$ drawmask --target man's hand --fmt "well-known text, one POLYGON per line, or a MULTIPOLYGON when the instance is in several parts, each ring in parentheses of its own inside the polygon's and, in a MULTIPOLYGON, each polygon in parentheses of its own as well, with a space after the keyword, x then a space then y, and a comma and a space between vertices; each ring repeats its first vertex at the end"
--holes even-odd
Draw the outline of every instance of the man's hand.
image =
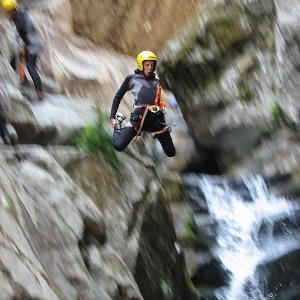
POLYGON ((113 128, 114 128, 114 127, 118 122, 119 124, 119 121, 113 118, 110 118, 111 123, 113 128))

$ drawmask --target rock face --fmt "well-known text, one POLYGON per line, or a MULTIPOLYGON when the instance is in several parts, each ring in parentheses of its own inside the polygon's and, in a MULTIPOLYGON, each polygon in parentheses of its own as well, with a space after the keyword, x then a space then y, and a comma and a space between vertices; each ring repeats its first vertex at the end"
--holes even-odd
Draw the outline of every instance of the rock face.
MULTIPOLYGON (((75 37, 71 24, 71 4, 68 0, 22 1, 29 6, 31 15, 46 42, 40 65, 45 85, 46 97, 44 103, 29 101, 32 91, 20 93, 16 76, 7 64, 13 45, 12 25, 0 18, 1 52, 0 82, 7 103, 9 120, 16 128, 22 143, 35 143, 49 147, 23 145, 16 149, 1 145, 0 169, 1 223, 0 288, 7 299, 28 299, 32 298, 53 299, 196 299, 188 274, 201 287, 202 281, 213 288, 226 285, 228 274, 224 274, 218 261, 208 255, 198 254, 190 247, 183 249, 190 268, 186 271, 183 255, 177 244, 167 201, 171 198, 185 198, 177 184, 165 186, 155 167, 158 163, 163 171, 173 168, 183 168, 186 153, 175 162, 163 166, 159 151, 145 138, 118 155, 121 167, 118 172, 101 156, 97 158, 68 145, 70 136, 82 129, 86 121, 95 118, 97 109, 109 111, 112 97, 123 80, 135 67, 135 59, 98 48, 86 39, 75 37), (216 275, 211 283, 206 275, 206 271, 216 275), (152 159, 156 150, 158 158, 152 159)), ((175 94, 198 150, 191 163, 193 170, 204 171, 210 170, 242 176, 257 172, 267 175, 290 174, 293 186, 298 186, 299 171, 298 86, 290 77, 298 79, 298 27, 293 20, 298 18, 297 2, 291 0, 284 4, 278 1, 232 1, 209 1, 168 45, 164 51, 160 73, 164 82, 175 94)), ((142 47, 150 39, 142 30, 157 32, 155 18, 167 19, 175 15, 185 3, 150 3, 146 12, 139 1, 133 1, 131 7, 122 0, 110 5, 115 18, 103 10, 104 17, 90 9, 90 1, 72 1, 72 8, 76 15, 78 32, 92 36, 99 36, 99 44, 108 42, 116 49, 126 49, 130 55, 137 50, 136 40, 142 47), (110 36, 111 26, 107 31, 94 34, 88 26, 83 26, 87 16, 95 23, 94 13, 103 24, 117 19, 123 31, 122 37, 110 36), (128 23, 136 25, 131 14, 137 14, 144 22, 135 35, 128 23), (163 6, 158 16, 153 13, 155 5, 163 6), (148 13, 154 18, 147 22, 148 13), (122 9, 115 11, 115 3, 122 9)), ((187 242, 205 252, 216 240, 207 230, 216 226, 209 217, 204 200, 196 206, 198 218, 189 221, 189 207, 180 221, 189 227, 182 235, 179 242, 187 242), (194 224, 205 229, 202 240, 198 239, 194 230, 194 224)), ((185 128, 178 134, 185 137, 181 140, 182 152, 192 153, 194 145, 185 128)), ((168 32, 153 35, 153 50, 175 31, 162 25, 168 32)), ((127 96, 121 107, 122 112, 129 113, 131 98, 127 96)), ((179 214, 183 207, 172 205, 173 215, 179 214)), ((187 17, 198 1, 194 1, 192 5, 183 12, 187 17)), ((200 292, 205 297, 214 297, 211 290, 200 292)), ((271 274, 276 279, 278 268, 275 261, 276 271, 271 274)), ((102 8, 102 4, 97 3, 94 8, 102 8)), ((193 202, 193 190, 189 196, 193 202)), ((294 262, 299 255, 295 251, 294 262)), ((297 291, 292 290, 291 299, 297 291)))
POLYGON ((183 252, 179 256, 174 243, 176 238, 174 232, 174 228, 169 226, 172 222, 169 212, 159 203, 154 203, 147 211, 141 228, 144 237, 140 244, 141 248, 137 260, 137 265, 135 271, 135 277, 143 295, 144 299, 187 299, 197 299, 196 295, 190 290, 186 288, 189 281, 187 274, 182 272, 184 268, 184 263, 183 252), (160 253, 159 258, 155 253, 160 253), (160 280, 153 280, 155 278, 160 280))
POLYGON ((52 144, 68 144, 71 136, 84 128, 87 122, 91 123, 96 120, 97 115, 96 110, 96 106, 92 101, 80 99, 70 99, 64 95, 60 94, 54 95, 47 95, 47 100, 38 104, 29 102, 23 99, 13 99, 12 101, 8 101, 8 112, 7 116, 11 124, 13 124, 18 133, 20 143, 35 143, 43 145, 52 144))
POLYGON ((182 271, 184 267, 182 257, 176 250, 174 245, 175 239, 173 224, 168 206, 160 195, 160 188, 161 182, 157 180, 150 157, 143 157, 145 165, 141 164, 140 158, 134 154, 133 147, 126 154, 127 158, 121 162, 122 173, 116 176, 110 168, 104 168, 105 162, 95 166, 95 161, 91 158, 69 164, 66 169, 75 182, 89 194, 101 209, 107 222, 108 241, 121 254, 126 264, 132 272, 144 299, 152 299, 165 294, 163 282, 167 283, 171 290, 174 299, 181 299, 181 295, 187 295, 191 300, 195 297, 188 285, 188 279, 182 271))
POLYGON ((120 52, 135 56, 142 50, 151 49, 154 51, 159 51, 163 45, 191 15, 201 1, 199 0, 191 0, 187 2, 181 1, 152 1, 147 3, 136 0, 129 2, 125 0, 99 2, 91 0, 80 1, 76 0, 71 2, 75 32, 90 39, 94 42, 100 45, 107 45, 120 52))
MULTIPOLYGON (((17 130, 21 144, 17 147, 0 145, 1 246, 0 275, 1 297, 5 299, 107 299, 124 300, 153 299, 158 295, 170 296, 168 286, 172 287, 172 296, 195 299, 184 272, 184 261, 181 255, 176 251, 173 226, 169 213, 168 205, 160 195, 161 179, 154 167, 155 163, 152 158, 153 141, 145 139, 129 147, 127 151, 118 155, 121 167, 118 172, 101 156, 97 158, 69 145, 70 137, 82 129, 87 122, 93 122, 99 108, 105 113, 109 110, 112 97, 123 80, 136 66, 132 58, 98 48, 89 41, 74 36, 70 20, 70 2, 63 1, 24 1, 44 40, 44 50, 39 63, 45 88, 45 99, 41 104, 35 100, 32 85, 21 92, 16 74, 11 69, 8 62, 13 46, 13 27, 6 19, 0 18, 1 41, 0 72, 0 87, 3 91, 9 120, 17 130), (156 233, 155 238, 161 235, 160 243, 156 244, 148 229, 164 227, 166 231, 156 233), (165 251, 161 258, 158 251, 165 251), (147 274, 159 274, 152 277, 147 274)), ((131 97, 126 97, 121 107, 122 112, 128 113, 131 108, 131 97)))
POLYGON ((279 300, 283 299, 290 300, 295 300, 300 297, 299 282, 299 276, 300 270, 297 266, 299 261, 300 252, 299 248, 293 251, 269 262, 265 264, 260 265, 257 270, 257 273, 262 273, 266 274, 260 283, 262 287, 264 287, 266 296, 272 294, 279 300))
POLYGON ((44 299, 58 299, 62 297, 73 299, 80 297, 88 299, 96 298, 111 299, 106 291, 90 279, 82 258, 78 245, 79 241, 83 241, 87 234, 95 236, 93 243, 99 245, 103 245, 106 233, 103 217, 93 202, 81 191, 74 184, 67 175, 51 157, 48 153, 39 147, 33 147, 23 151, 23 159, 21 163, 12 160, 8 167, 1 156, 1 188, 2 210, 1 239, 4 243, 1 247, 1 262, 3 275, 1 284, 8 292, 2 295, 8 299, 13 298, 29 298, 40 297, 44 299), (92 232, 87 223, 87 219, 95 224, 92 232), (96 237, 95 231, 100 232, 96 237))
MULTIPOLYGON (((298 43, 298 10, 293 9, 299 4, 292 1, 285 2, 269 0, 271 1, 226 1, 226 5, 216 1, 204 1, 204 7, 168 44, 164 50, 160 71, 162 82, 174 92, 199 151, 213 156, 215 168, 221 173, 226 172, 240 176, 256 173, 261 173, 270 176, 280 173, 292 173, 298 168, 299 162, 298 152, 299 142, 298 132, 299 118, 299 104, 294 97, 300 91, 297 83, 299 58, 298 43), (288 145, 289 150, 284 150, 284 144, 288 145), (284 162, 279 158, 284 154, 284 162)), ((209 168, 203 168, 204 161, 199 160, 199 171, 206 172, 209 168)))
POLYGON ((279 80, 278 85, 278 97, 284 110, 294 122, 299 123, 299 102, 297 96, 299 89, 299 85, 298 85, 300 74, 300 55, 299 51, 300 47, 299 40, 299 29, 300 25, 299 22, 300 14, 299 9, 300 5, 299 2, 292 0, 287 1, 275 1, 276 6, 278 30, 276 32, 276 51, 279 80))
MULTIPOLYGON (((42 37, 44 44, 44 48, 40 60, 39 66, 46 92, 55 93, 62 93, 83 98, 88 98, 93 100, 103 110, 109 110, 112 98, 114 94, 126 76, 134 70, 135 66, 135 62, 132 58, 122 55, 116 57, 116 53, 112 51, 108 51, 102 48, 98 48, 87 39, 76 37, 72 31, 70 4, 68 0, 60 0, 58 1, 23 1, 29 8, 30 17, 37 27, 42 37)), ((10 94, 16 93, 13 91, 18 85, 17 79, 9 65, 10 54, 14 49, 14 27, 7 20, 2 18, 0 22, 0 28, 4 39, 3 42, 1 61, 2 65, 1 70, 2 85, 6 87, 10 94)), ((125 101, 121 107, 126 113, 130 104, 125 101)), ((20 94, 9 96, 20 97, 20 94)), ((124 99, 131 99, 129 96, 124 99)))
MULTIPOLYGON (((95 118, 95 111, 100 110, 105 113, 109 113, 113 97, 127 75, 132 74, 136 66, 135 60, 129 56, 97 47, 87 39, 75 36, 71 24, 72 19, 70 2, 66 0, 57 1, 23 1, 29 8, 30 15, 41 34, 44 42, 44 48, 39 65, 46 93, 45 104, 36 106, 36 97, 32 87, 23 89, 22 95, 18 89, 18 80, 8 62, 14 43, 13 33, 15 28, 5 19, 0 19, 0 29, 3 34, 4 39, 1 43, 2 54, 1 58, 0 83, 5 92, 7 100, 13 99, 18 101, 7 101, 10 113, 8 118, 16 128, 22 143, 57 144, 66 144, 72 134, 81 130, 87 121, 92 122, 95 118), (24 97, 31 99, 31 103, 24 101, 24 97)), ((178 126, 173 133, 174 142, 177 149, 177 159, 170 159, 167 167, 178 170, 183 168, 195 149, 194 144, 187 132, 180 110, 174 111, 170 109, 166 119, 171 123, 176 122, 178 126)), ((128 92, 121 103, 119 110, 129 117, 133 101, 132 96, 128 92)), ((153 152, 157 157, 158 165, 162 166, 165 158, 160 145, 153 152)), ((152 139, 148 139, 150 147, 156 143, 152 139)), ((163 96, 167 99, 167 91, 163 96)))
POLYGON ((20 163, 15 157, 15 150, 8 148, 1 148, 1 188, 2 210, 1 239, 6 246, 0 247, 3 279, 1 285, 8 299, 15 297, 34 297, 38 295, 42 299, 78 299, 150 299, 166 294, 165 283, 169 286, 175 299, 196 299, 188 284, 188 279, 184 272, 184 260, 174 247, 175 237, 172 221, 165 200, 158 196, 160 182, 152 168, 145 166, 138 160, 128 157, 122 167, 124 173, 116 174, 105 161, 98 161, 91 157, 85 157, 83 152, 70 147, 60 146, 50 146, 47 151, 39 146, 21 146, 18 151, 22 159, 20 163), (54 158, 58 159, 59 165, 54 158))

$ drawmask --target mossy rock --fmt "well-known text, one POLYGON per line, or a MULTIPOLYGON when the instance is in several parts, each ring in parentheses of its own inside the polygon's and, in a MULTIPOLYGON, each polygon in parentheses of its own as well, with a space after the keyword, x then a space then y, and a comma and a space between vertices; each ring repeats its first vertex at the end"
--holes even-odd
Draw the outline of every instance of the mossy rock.
POLYGON ((159 198, 162 199, 167 202, 182 202, 187 201, 187 195, 185 190, 184 187, 182 179, 178 176, 174 174, 175 175, 170 174, 172 175, 164 177, 162 179, 162 187, 159 194, 159 198))
POLYGON ((239 6, 234 6, 224 7, 223 5, 219 5, 214 8, 212 14, 212 18, 207 24, 204 38, 204 44, 208 45, 212 42, 211 39, 216 43, 221 54, 225 53, 227 50, 239 45, 239 43, 243 41, 245 32, 241 25, 241 14, 239 6))
POLYGON ((185 236, 182 236, 178 238, 178 243, 185 247, 191 247, 198 250, 202 250, 207 251, 209 248, 208 244, 201 237, 197 232, 197 227, 193 214, 191 214, 185 225, 185 236))
POLYGON ((240 80, 237 85, 238 85, 240 100, 244 102, 249 102, 253 99, 254 95, 254 93, 253 91, 247 83, 247 81, 245 80, 240 80))
POLYGON ((242 25, 248 20, 238 5, 221 5, 219 4, 206 9, 199 13, 184 30, 175 37, 173 44, 170 41, 170 48, 175 47, 176 51, 167 50, 163 53, 159 70, 163 84, 173 91, 178 99, 184 98, 184 105, 188 103, 187 99, 190 99, 196 91, 202 91, 219 77, 226 65, 238 55, 241 53, 243 48, 252 37, 253 33, 249 28, 251 27, 242 25))

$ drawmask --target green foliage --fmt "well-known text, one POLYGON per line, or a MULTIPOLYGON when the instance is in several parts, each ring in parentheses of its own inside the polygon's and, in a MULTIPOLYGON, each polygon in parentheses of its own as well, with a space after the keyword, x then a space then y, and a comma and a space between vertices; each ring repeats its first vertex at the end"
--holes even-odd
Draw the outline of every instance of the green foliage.
POLYGON ((109 118, 100 112, 97 121, 93 124, 87 124, 82 132, 78 134, 73 135, 71 139, 71 143, 97 156, 99 155, 103 157, 114 169, 119 170, 119 161, 115 151, 112 144, 112 138, 110 134, 105 127, 105 123, 109 118))
POLYGON ((271 113, 274 118, 274 119, 278 119, 279 118, 281 113, 281 109, 276 99, 273 99, 270 105, 270 111, 271 113))
POLYGON ((238 8, 234 7, 230 7, 230 9, 226 9, 226 7, 220 6, 215 6, 214 16, 211 21, 207 24, 205 41, 207 45, 212 37, 215 40, 221 53, 225 53, 225 52, 243 39, 243 31, 240 22, 240 12, 238 8))
POLYGON ((240 76, 238 81, 237 82, 237 87, 239 91, 239 99, 242 101, 246 102, 250 102, 256 95, 256 93, 254 87, 256 84, 255 76, 255 72, 259 69, 259 63, 257 58, 248 56, 247 58, 246 56, 246 62, 244 66, 240 71, 240 76))
POLYGON ((247 84, 245 80, 240 80, 238 83, 239 93, 240 99, 245 102, 249 102, 253 99, 254 95, 252 91, 248 85, 247 84))
POLYGON ((186 236, 178 240, 179 243, 183 243, 182 244, 191 246, 197 249, 207 250, 207 245, 204 240, 201 239, 197 232, 197 228, 193 215, 193 213, 191 213, 190 216, 185 225, 185 234, 186 236))
POLYGON ((272 115, 277 126, 283 126, 283 125, 293 130, 297 130, 297 126, 295 124, 283 110, 280 106, 277 100, 274 98, 271 103, 270 106, 270 111, 272 115))
POLYGON ((10 210, 14 209, 14 205, 13 200, 9 195, 6 195, 6 198, 7 204, 10 210))
POLYGON ((167 282, 166 280, 162 279, 160 281, 160 286, 164 294, 164 295, 168 296, 172 296, 173 292, 172 294, 172 290, 170 286, 167 282))
POLYGON ((193 216, 192 213, 191 214, 185 225, 185 229, 187 237, 190 239, 194 241, 198 241, 198 238, 196 234, 196 224, 193 216))
POLYGON ((58 298, 59 299, 63 300, 64 299, 65 299, 62 293, 60 292, 58 288, 54 287, 53 286, 53 290, 56 295, 58 298))

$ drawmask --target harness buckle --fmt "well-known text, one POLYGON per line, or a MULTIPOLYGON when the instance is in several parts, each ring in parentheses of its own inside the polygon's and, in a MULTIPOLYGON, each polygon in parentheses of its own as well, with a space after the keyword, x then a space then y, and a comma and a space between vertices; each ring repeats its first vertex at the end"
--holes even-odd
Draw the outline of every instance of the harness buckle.
POLYGON ((161 108, 159 106, 155 105, 149 105, 148 108, 152 113, 156 113, 160 111, 161 108))

